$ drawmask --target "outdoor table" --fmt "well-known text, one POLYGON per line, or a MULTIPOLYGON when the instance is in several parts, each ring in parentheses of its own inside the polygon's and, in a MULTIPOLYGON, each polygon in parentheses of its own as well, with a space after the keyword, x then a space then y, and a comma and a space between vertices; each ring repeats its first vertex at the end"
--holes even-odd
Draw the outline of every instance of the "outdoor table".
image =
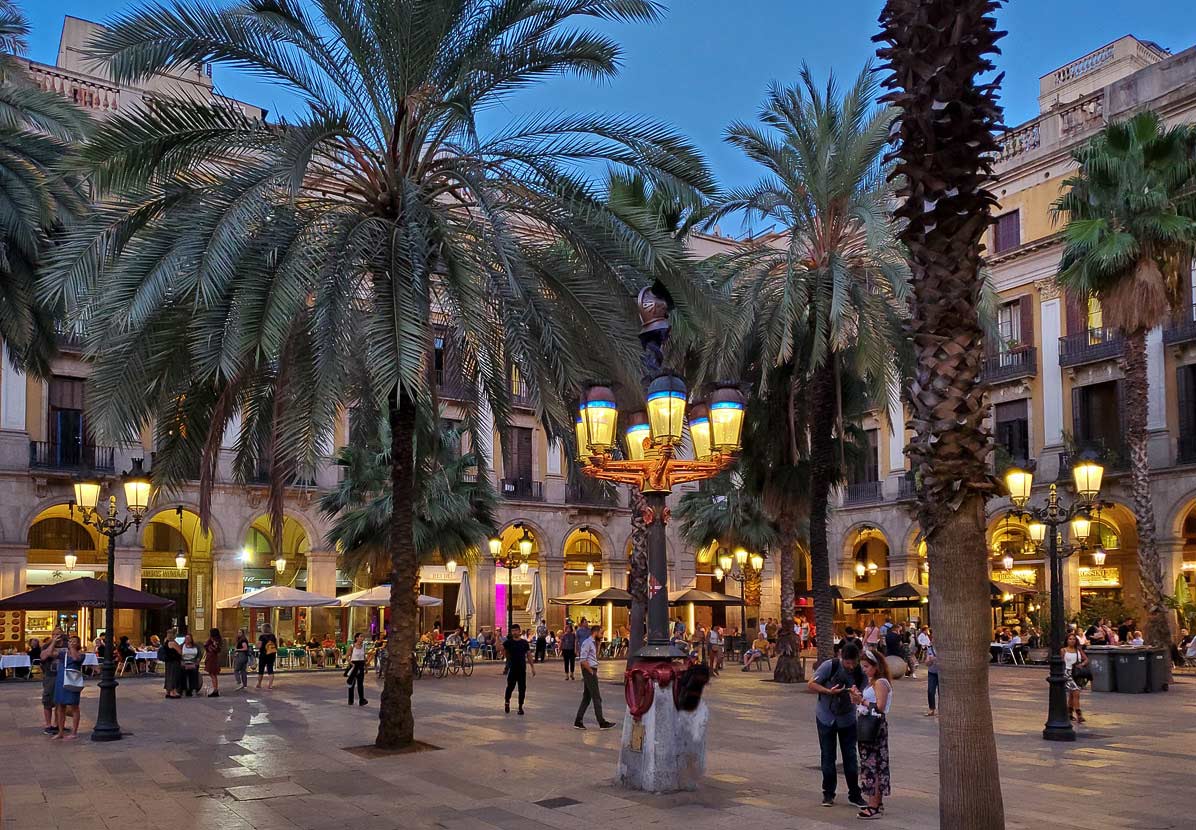
POLYGON ((156 651, 136 651, 134 657, 135 661, 139 663, 142 662, 155 662, 155 670, 156 668, 156 662, 158 658, 156 651))
POLYGON ((98 666, 100 663, 98 656, 93 652, 89 652, 84 655, 83 666, 98 666))
POLYGON ((31 660, 28 654, 0 655, 0 673, 6 670, 14 670, 19 668, 28 669, 32 666, 31 660))

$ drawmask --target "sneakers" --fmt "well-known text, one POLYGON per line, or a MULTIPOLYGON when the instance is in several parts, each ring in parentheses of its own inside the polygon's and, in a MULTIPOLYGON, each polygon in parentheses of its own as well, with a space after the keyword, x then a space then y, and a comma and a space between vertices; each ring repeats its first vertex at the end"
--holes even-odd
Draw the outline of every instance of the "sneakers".
POLYGON ((599 724, 599 728, 604 730, 612 728, 617 725, 613 722, 604 721, 599 724))
POLYGON ((509 714, 510 710, 510 702, 505 700, 504 705, 504 711, 509 714))
POLYGON ((833 807, 835 802, 833 796, 824 796, 821 802, 821 806, 826 807, 833 807))
POLYGON ((43 734, 49 735, 53 735, 57 734, 57 728, 53 726, 48 726, 43 728, 43 734))
POLYGON ((207 695, 207 697, 211 698, 220 697, 219 692, 215 691, 213 691, 207 695))
POLYGON ((851 804, 858 807, 863 808, 867 807, 868 805, 861 795, 850 796, 849 794, 848 800, 851 804))
POLYGON ((518 708, 518 715, 522 716, 525 714, 524 710, 522 707, 518 708))
POLYGON ((365 706, 369 702, 363 699, 359 702, 360 707, 361 706, 365 706))
POLYGON ((584 730, 587 728, 583 723, 579 721, 575 721, 573 725, 575 729, 584 730))

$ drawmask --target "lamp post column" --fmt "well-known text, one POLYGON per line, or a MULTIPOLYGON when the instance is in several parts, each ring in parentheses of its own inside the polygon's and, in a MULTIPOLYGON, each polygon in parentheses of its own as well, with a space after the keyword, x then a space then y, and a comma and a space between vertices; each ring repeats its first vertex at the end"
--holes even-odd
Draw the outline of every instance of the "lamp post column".
POLYGON ((669 659, 682 655, 670 641, 669 632, 668 612, 666 523, 667 519, 666 492, 643 492, 649 515, 646 517, 648 565, 648 589, 649 597, 647 611, 648 634, 646 643, 637 656, 641 658, 669 659))
POLYGON ((115 597, 115 577, 116 535, 108 529, 106 615, 105 646, 102 659, 99 701, 97 717, 91 737, 93 741, 102 742, 120 740, 122 736, 117 719, 115 665, 114 657, 115 597))
POLYGON ((507 567, 508 575, 508 580, 506 588, 507 608, 507 621, 506 625, 507 635, 509 638, 513 622, 513 572, 514 568, 508 563, 507 567))
MULTIPOLYGON (((1050 538, 1048 548, 1051 573, 1051 621, 1049 667, 1049 705, 1048 718, 1043 731, 1043 739, 1054 741, 1074 741, 1076 736, 1067 709, 1067 694, 1063 658, 1061 652, 1065 635, 1064 591, 1062 581, 1062 562, 1058 545, 1058 522, 1047 521, 1047 532, 1050 538)), ((1047 508, 1054 513, 1054 503, 1047 508)))

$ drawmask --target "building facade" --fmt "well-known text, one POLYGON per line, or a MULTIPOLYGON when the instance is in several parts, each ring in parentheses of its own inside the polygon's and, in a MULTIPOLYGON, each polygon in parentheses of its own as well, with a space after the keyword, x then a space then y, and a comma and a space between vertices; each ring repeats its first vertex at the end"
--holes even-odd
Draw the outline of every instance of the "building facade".
MULTIPOLYGON (((231 471, 237 424, 226 432, 206 529, 198 520, 199 483, 185 483, 177 493, 160 495, 140 527, 117 540, 115 581, 175 600, 170 612, 119 612, 116 633, 137 639, 175 625, 199 632, 218 625, 227 635, 244 626, 253 632, 268 620, 264 612, 215 611, 216 602, 254 588, 280 583, 324 595, 341 595, 374 584, 370 574, 346 573, 336 552, 325 542, 329 523, 318 513, 318 496, 337 484, 340 468, 330 459, 348 440, 350 416, 346 413, 330 441, 328 458, 310 479, 287 489, 282 549, 274 548, 266 503, 266 469, 249 482, 238 482, 231 471)), ((442 599, 444 605, 422 610, 422 627, 457 624, 456 601, 462 579, 469 579, 477 613, 471 627, 505 626, 508 600, 517 622, 528 623, 526 606, 533 579, 540 578, 547 597, 603 586, 626 587, 630 521, 625 492, 602 490, 572 476, 561 445, 550 441, 536 416, 535 404, 515 377, 512 382, 515 410, 509 425, 490 425, 488 445, 481 447, 501 500, 498 531, 505 550, 528 534, 532 540, 532 563, 527 573, 496 568, 486 550, 451 572, 446 562, 421 567, 421 592, 442 599)), ((75 577, 105 574, 107 565, 106 543, 71 510, 72 483, 78 476, 95 476, 115 484, 136 457, 152 472, 154 449, 153 430, 145 428, 138 440, 117 446, 97 446, 91 434, 83 390, 90 368, 76 340, 64 335, 48 381, 23 376, 5 357, 0 368, 0 597, 75 577)), ((83 49, 98 25, 67 17, 55 66, 26 61, 29 73, 42 88, 58 91, 98 118, 134 108, 153 96, 184 97, 236 107, 249 118, 266 118, 264 109, 220 95, 212 83, 210 67, 184 68, 135 88, 115 85, 103 67, 87 61, 83 49)), ((272 621, 284 639, 361 630, 378 622, 376 614, 316 609, 281 610, 272 621)), ((67 609, 46 609, 0 631, 0 648, 43 634, 59 621, 91 635, 103 625, 99 617, 78 619, 67 609)), ((714 582, 712 562, 699 560, 669 527, 670 587, 724 588, 714 582)), ((460 419, 465 379, 442 338, 438 338, 433 368, 447 419, 460 419)), ((720 236, 694 235, 695 255, 707 256, 734 243, 720 236)), ((625 622, 625 612, 598 608, 580 612, 609 625, 625 622)), ((766 608, 751 610, 775 615, 776 585, 762 591, 766 608)), ((563 624, 565 609, 549 605, 548 621, 563 624)), ((764 578, 772 581, 774 568, 767 563, 764 578)))
MULTIPOLYGON (((1169 124, 1196 122, 1196 47, 1173 55, 1156 45, 1126 35, 1040 78, 1039 116, 1006 132, 996 164, 996 221, 986 241, 988 270, 1000 296, 996 342, 987 343, 982 376, 989 393, 997 473, 1015 459, 1036 460, 1035 498, 1040 501, 1050 481, 1069 480, 1070 460, 1082 449, 1098 452, 1107 469, 1103 496, 1117 506, 1100 514, 1098 524, 1106 557, 1100 566, 1093 555, 1076 555, 1065 561, 1064 588, 1069 612, 1101 599, 1121 602, 1134 614, 1141 614, 1135 523, 1129 504, 1121 390, 1121 337, 1103 324, 1100 304, 1093 298, 1066 297, 1055 284, 1063 247, 1051 207, 1075 167, 1070 153, 1108 123, 1147 108, 1158 111, 1169 124)), ((1183 305, 1173 319, 1148 336, 1150 460, 1158 540, 1169 594, 1179 578, 1196 578, 1196 314, 1196 270, 1185 284, 1183 305)), ((917 524, 905 504, 914 494, 903 451, 905 414, 897 408, 864 419, 873 452, 842 491, 831 534, 838 584, 868 590, 905 581, 927 583, 917 524)), ((1006 498, 990 502, 988 536, 993 579, 1049 592, 1047 566, 1029 544, 1025 526, 1002 518, 1010 506, 1006 498)), ((1024 617, 1032 596, 1004 608, 1009 617, 1024 617)))

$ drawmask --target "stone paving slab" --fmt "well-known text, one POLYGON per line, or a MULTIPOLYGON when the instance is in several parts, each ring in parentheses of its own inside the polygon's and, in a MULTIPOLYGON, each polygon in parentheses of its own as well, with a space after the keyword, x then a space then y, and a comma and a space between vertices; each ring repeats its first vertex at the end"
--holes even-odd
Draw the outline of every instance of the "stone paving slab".
MULTIPOLYGON (((770 683, 765 675, 728 672, 708 687, 711 718, 707 780, 698 792, 659 796, 625 791, 612 784, 620 730, 577 732, 570 727, 582 684, 564 680, 550 663, 530 683, 526 718, 502 713, 500 671, 488 663, 471 678, 420 679, 416 686, 417 736, 441 750, 398 756, 368 757, 346 751, 373 741, 377 705, 346 707, 340 673, 280 674, 274 689, 178 701, 163 701, 159 684, 134 678, 121 682, 120 723, 132 735, 113 745, 85 741, 96 709, 96 688, 84 692, 83 737, 74 743, 53 742, 40 734, 39 686, 0 683, 0 785, 3 797, 2 830, 79 830, 81 823, 100 828, 169 827, 178 830, 500 830, 682 828, 686 830, 826 830, 860 826, 842 797, 834 809, 821 808, 813 697, 801 688, 770 683)), ((1196 676, 1181 676, 1166 695, 1084 695, 1088 723, 1075 744, 1047 744, 1039 736, 1045 713, 1045 675, 1041 669, 1000 667, 990 673, 1008 828, 1040 830, 1046 821, 1059 830, 1195 830, 1196 807, 1189 797, 1196 765, 1196 676)), ((890 732, 893 789, 883 827, 920 829, 937 827, 937 724, 923 716, 924 680, 898 681, 890 732)), ((602 687, 608 719, 624 716, 619 666, 605 665, 602 687)))

